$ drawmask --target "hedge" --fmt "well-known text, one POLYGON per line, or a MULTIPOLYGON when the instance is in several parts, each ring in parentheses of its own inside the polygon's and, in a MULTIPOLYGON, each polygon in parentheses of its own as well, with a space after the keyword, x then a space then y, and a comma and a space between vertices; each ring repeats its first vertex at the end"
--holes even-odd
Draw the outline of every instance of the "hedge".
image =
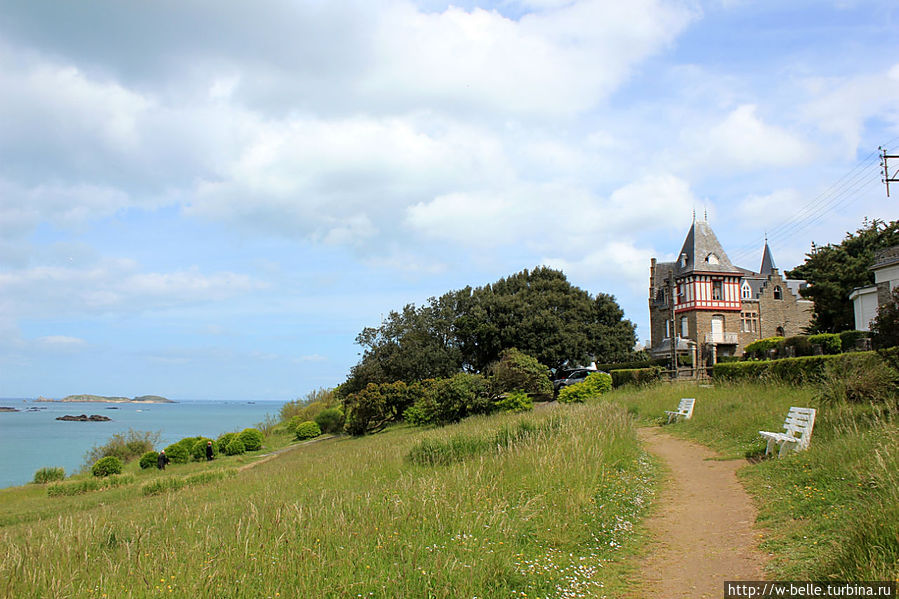
POLYGON ((850 365, 853 361, 862 359, 866 356, 875 355, 873 351, 845 354, 814 356, 809 356, 760 361, 748 361, 732 363, 720 363, 715 365, 713 369, 713 377, 720 380, 727 380, 732 381, 759 378, 771 378, 794 384, 817 381, 821 377, 827 364, 834 363, 838 367, 842 364, 850 365))
POLYGON ((662 372, 662 368, 658 366, 652 366, 654 367, 629 369, 615 369, 610 372, 612 380, 612 387, 617 388, 626 385, 642 385, 655 383, 661 380, 662 372))
POLYGON ((649 360, 625 362, 619 363, 609 363, 595 364, 598 371, 610 372, 612 370, 618 370, 641 369, 656 366, 668 367, 670 361, 670 357, 663 357, 649 360))
POLYGON ((820 345, 823 353, 829 355, 841 353, 842 349, 842 342, 840 334, 826 333, 809 336, 809 342, 813 345, 820 345))

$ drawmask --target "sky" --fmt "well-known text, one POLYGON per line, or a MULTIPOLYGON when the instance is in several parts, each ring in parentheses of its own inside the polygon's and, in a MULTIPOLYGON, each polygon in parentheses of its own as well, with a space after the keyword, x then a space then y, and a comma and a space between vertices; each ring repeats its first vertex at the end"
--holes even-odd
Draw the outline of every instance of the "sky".
POLYGON ((899 150, 899 5, 893 0, 540 0, 469 1, 343 0, 72 2, 0 0, 0 397, 157 394, 175 399, 288 400, 341 383, 361 352, 354 337, 394 310, 467 285, 477 286, 540 264, 562 269, 572 283, 594 294, 612 293, 647 343, 649 259, 674 260, 694 217, 708 220, 733 263, 758 270, 766 235, 782 271, 800 264, 813 244, 837 243, 869 219, 896 220, 899 211, 880 181, 878 146, 899 150))

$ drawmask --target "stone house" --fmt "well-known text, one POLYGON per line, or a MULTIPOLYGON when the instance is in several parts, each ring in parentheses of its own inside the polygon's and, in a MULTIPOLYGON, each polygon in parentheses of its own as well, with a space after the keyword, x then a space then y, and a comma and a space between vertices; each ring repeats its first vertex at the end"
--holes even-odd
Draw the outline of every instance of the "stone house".
POLYGON ((785 279, 776 267, 771 250, 766 241, 759 271, 755 272, 732 264, 708 223, 694 221, 675 262, 660 262, 651 258, 649 301, 651 336, 651 351, 654 357, 670 356, 674 345, 678 354, 691 356, 695 365, 714 365, 720 356, 741 356, 746 345, 756 340, 773 336, 792 336, 802 334, 812 318, 813 303, 800 297, 799 290, 806 285, 805 281, 785 279))
POLYGON ((853 303, 856 330, 870 331, 870 323, 876 316, 879 306, 888 302, 893 289, 899 285, 899 245, 878 251, 875 255, 874 263, 870 269, 874 271, 875 279, 874 285, 856 289, 850 294, 849 298, 853 303))

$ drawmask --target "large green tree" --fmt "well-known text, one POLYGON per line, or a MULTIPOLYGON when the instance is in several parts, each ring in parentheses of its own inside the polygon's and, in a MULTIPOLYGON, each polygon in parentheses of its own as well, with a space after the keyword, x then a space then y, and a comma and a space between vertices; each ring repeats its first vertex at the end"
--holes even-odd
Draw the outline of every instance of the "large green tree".
POLYGON ((356 340, 365 349, 361 361, 353 368, 347 381, 340 389, 343 396, 363 389, 369 383, 413 382, 433 378, 445 378, 461 371, 481 372, 498 360, 505 349, 515 348, 536 358, 546 367, 557 368, 567 363, 583 363, 593 360, 608 362, 626 358, 635 344, 635 326, 623 318, 623 313, 612 296, 605 294, 594 296, 570 283, 561 271, 540 267, 531 271, 525 270, 486 286, 450 291, 420 307, 410 304, 401 311, 391 313, 379 327, 365 328, 356 340))
POLYGON ((874 284, 874 276, 871 270, 875 254, 878 250, 899 244, 899 220, 886 223, 876 219, 872 221, 866 220, 862 227, 854 233, 849 233, 841 243, 818 247, 808 254, 805 262, 786 274, 790 278, 807 280, 810 285, 802 291, 803 296, 814 301, 814 315, 809 332, 837 332, 854 329, 854 315, 852 303, 848 299, 853 289, 874 284))

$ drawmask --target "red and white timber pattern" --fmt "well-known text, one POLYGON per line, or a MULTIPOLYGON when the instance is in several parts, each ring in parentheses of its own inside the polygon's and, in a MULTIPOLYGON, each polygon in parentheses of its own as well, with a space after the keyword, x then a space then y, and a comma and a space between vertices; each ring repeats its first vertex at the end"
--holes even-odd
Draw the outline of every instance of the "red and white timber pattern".
POLYGON ((677 300, 675 306, 675 312, 698 310, 741 311, 740 277, 729 275, 704 274, 688 276, 678 282, 677 289, 677 300))

